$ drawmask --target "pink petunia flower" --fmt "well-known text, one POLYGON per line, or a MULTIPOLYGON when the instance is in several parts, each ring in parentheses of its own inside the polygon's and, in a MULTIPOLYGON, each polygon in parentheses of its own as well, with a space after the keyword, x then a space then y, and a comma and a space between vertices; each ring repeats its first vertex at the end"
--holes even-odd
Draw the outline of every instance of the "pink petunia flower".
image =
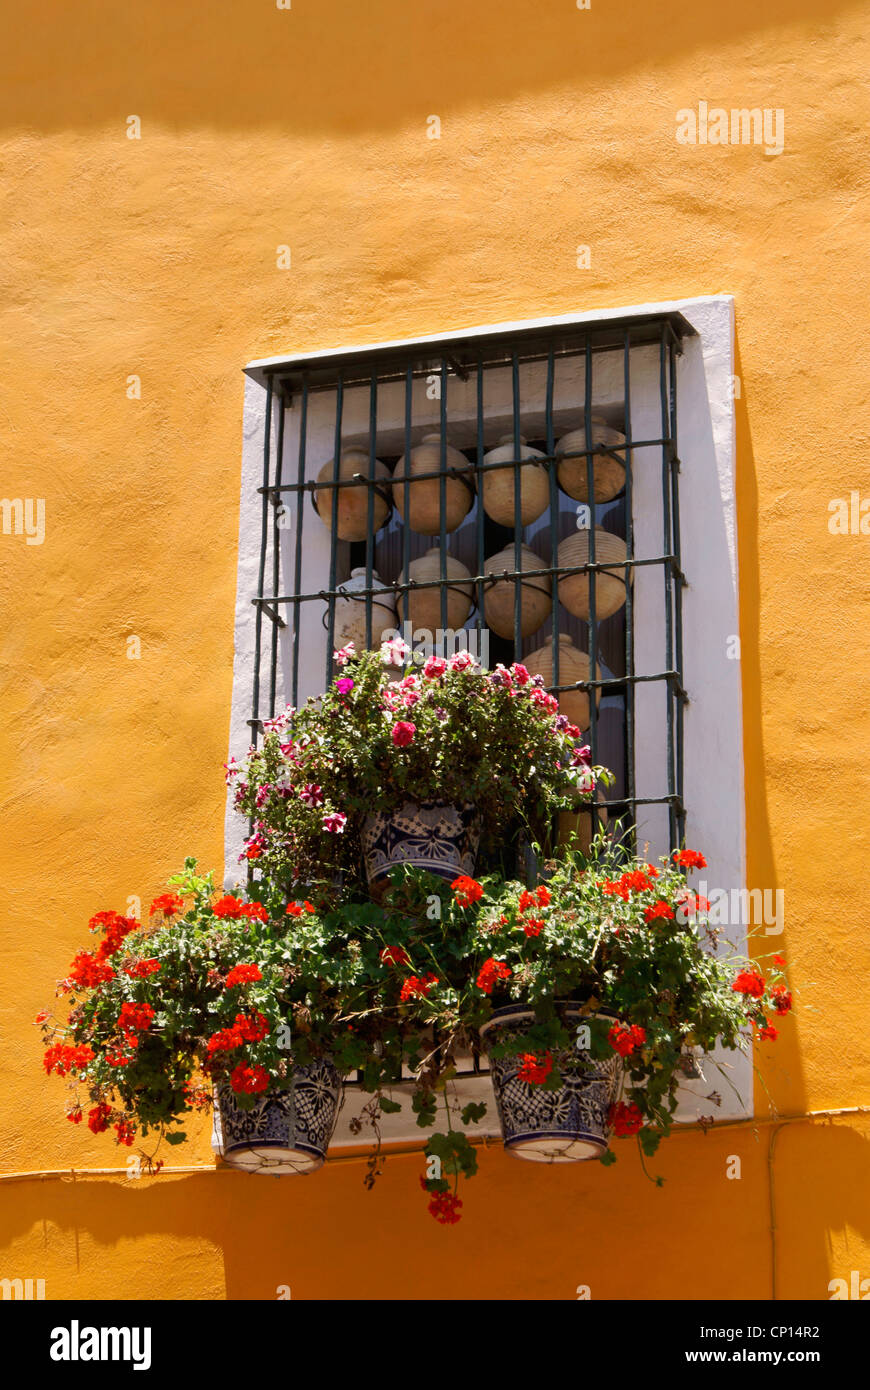
POLYGON ((396 747, 403 747, 409 745, 412 741, 416 732, 416 726, 412 723, 401 721, 397 721, 392 730, 392 738, 393 742, 396 747))
POLYGON ((450 670, 463 671, 467 670, 475 665, 474 659, 468 651, 461 651, 451 656, 448 662, 448 666, 450 670))
POLYGON ((323 817, 323 827, 326 831, 339 834, 344 832, 347 820, 346 815, 338 812, 334 812, 328 814, 323 817))
POLYGON ((400 667, 404 666, 408 657, 411 653, 411 649, 400 637, 382 643, 380 651, 382 663, 387 666, 395 666, 400 667))

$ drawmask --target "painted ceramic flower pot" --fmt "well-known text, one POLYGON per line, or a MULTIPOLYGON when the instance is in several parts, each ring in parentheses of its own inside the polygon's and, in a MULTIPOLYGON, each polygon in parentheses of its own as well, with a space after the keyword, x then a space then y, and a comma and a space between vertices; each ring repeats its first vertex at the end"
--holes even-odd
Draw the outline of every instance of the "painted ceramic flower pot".
MULTIPOLYGON (((491 1020, 481 1029, 481 1041, 488 1058, 505 1151, 516 1157, 535 1162, 562 1163, 600 1158, 608 1149, 608 1112, 618 1093, 621 1063, 618 1055, 594 1060, 588 1051, 577 1049, 553 1054, 553 1062, 563 1078, 560 1088, 553 1090, 520 1078, 521 1054, 493 1058, 490 1051, 497 1043, 522 1039, 535 1019, 534 1011, 520 1004, 496 1010, 491 1020)), ((568 1004, 563 1007, 563 1022, 573 1032, 579 1024, 590 1020, 575 1006, 568 1004)))
POLYGON ((229 1084, 216 1087, 213 1146, 227 1164, 248 1171, 275 1175, 312 1173, 322 1165, 336 1122, 342 1098, 342 1078, 330 1059, 322 1058, 294 1069, 292 1086, 288 1089, 266 1092, 251 1110, 241 1109, 229 1084))
POLYGON ((461 875, 473 875, 481 830, 476 808, 472 804, 457 806, 449 803, 408 800, 392 812, 373 812, 364 821, 362 836, 367 875, 371 890, 377 894, 387 886, 389 870, 393 865, 403 863, 428 871, 451 882, 461 875))

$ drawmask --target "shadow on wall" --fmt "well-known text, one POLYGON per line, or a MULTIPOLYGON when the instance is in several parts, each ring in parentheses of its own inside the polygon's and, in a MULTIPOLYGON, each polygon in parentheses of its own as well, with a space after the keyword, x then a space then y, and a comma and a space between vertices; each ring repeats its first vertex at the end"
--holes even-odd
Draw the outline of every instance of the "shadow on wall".
MULTIPOLYGON (((771 1289, 768 1133, 743 1129, 672 1139, 654 1161, 667 1180, 660 1190, 643 1176, 636 1154, 625 1145, 616 1170, 593 1164, 544 1169, 516 1163, 497 1150, 481 1151, 481 1176, 467 1187, 462 1221, 447 1230, 430 1219, 417 1184, 420 1154, 390 1160, 371 1194, 363 1190, 363 1162, 336 1163, 309 1179, 275 1178, 226 1172, 139 1182, 100 1180, 28 1183, 2 1189, 3 1251, 14 1248, 20 1271, 3 1255, 3 1276, 45 1277, 48 1299, 147 1298, 273 1300, 419 1298, 574 1300, 582 1283, 595 1299, 770 1299, 771 1289), (742 1156, 740 1181, 726 1177, 734 1154, 742 1156)), ((775 1160, 779 1298, 828 1299, 831 1277, 870 1276, 870 1143, 854 1128, 801 1123, 779 1137, 775 1160)))
MULTIPOLYGON (((650 77, 652 54, 676 59, 696 51, 703 56, 705 75, 709 56, 759 33, 810 24, 816 34, 821 24, 818 5, 809 0, 735 0, 732 4, 688 7, 676 0, 642 6, 593 4, 583 11, 571 0, 547 7, 534 0, 481 0, 474 6, 411 4, 406 0, 291 0, 260 0, 252 6, 233 0, 210 0, 207 6, 187 7, 173 3, 108 7, 103 0, 86 0, 72 8, 59 0, 46 0, 36 9, 7 5, 0 17, 0 50, 6 58, 0 92, 0 119, 4 126, 47 131, 123 122, 129 112, 169 126, 218 128, 275 127, 298 135, 390 130, 406 122, 561 85, 610 93, 616 77, 637 71, 650 77)), ((714 84, 697 94, 687 91, 686 102, 721 96, 714 84)), ((735 104, 750 104, 747 93, 734 93, 735 104)), ((851 5, 833 3, 824 18, 851 5)))
MULTIPOLYGON (((750 411, 741 362, 739 328, 735 332, 735 400, 738 569, 744 760, 745 778, 747 887, 773 890, 784 886, 778 874, 768 805, 768 771, 766 765, 763 728, 763 698, 761 668, 761 559, 759 551, 758 483, 750 423, 750 411)), ((800 1063, 799 1038, 801 1023, 799 999, 797 1012, 781 1030, 775 1049, 775 1084, 772 1088, 774 1103, 782 1113, 802 1113, 808 1103, 800 1063)), ((766 954, 781 953, 789 960, 789 894, 784 894, 784 934, 759 937, 755 949, 766 954)), ((769 1114, 766 1092, 756 1085, 756 1113, 769 1114)))
MULTIPOLYGON (((786 889, 778 874, 770 818, 763 724, 764 700, 761 671, 761 559, 759 551, 759 508, 757 475, 750 422, 750 405, 741 361, 739 323, 735 330, 735 405, 738 568, 746 825, 746 860, 747 888, 786 889)), ((755 1112, 760 1115, 771 1114, 771 1100, 781 1114, 804 1114, 808 1102, 800 1048, 801 1032, 811 1025, 801 1014, 801 999, 795 998, 796 1012, 785 1020, 775 1045, 755 1049, 755 1063, 762 1073, 764 1085, 755 1077, 755 1112)), ((759 936, 750 950, 768 956, 780 952, 790 964, 789 939, 790 894, 784 890, 784 930, 782 935, 759 936)))

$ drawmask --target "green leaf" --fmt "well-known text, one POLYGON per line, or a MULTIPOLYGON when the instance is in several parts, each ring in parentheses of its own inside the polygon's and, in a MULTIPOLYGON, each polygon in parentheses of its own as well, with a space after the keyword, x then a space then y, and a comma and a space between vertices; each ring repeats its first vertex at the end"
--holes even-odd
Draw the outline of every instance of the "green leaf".
POLYGON ((166 1133, 164 1137, 167 1143, 171 1145, 177 1145, 183 1142, 187 1139, 187 1133, 180 1131, 170 1133, 166 1133))
POLYGON ((480 1121, 486 1113, 487 1109, 486 1103, 469 1103, 462 1109, 461 1114, 462 1124, 467 1125, 480 1121))

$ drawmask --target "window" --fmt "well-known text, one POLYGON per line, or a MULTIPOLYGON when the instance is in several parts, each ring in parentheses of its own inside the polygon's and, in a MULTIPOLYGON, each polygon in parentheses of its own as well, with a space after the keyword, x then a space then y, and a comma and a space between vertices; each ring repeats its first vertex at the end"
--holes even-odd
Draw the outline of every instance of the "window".
MULTIPOLYGON (((733 331, 731 299, 721 296, 675 304, 489 328, 419 341, 264 360, 248 367, 231 750, 237 757, 271 714, 321 691, 331 676, 331 652, 351 623, 366 644, 410 621, 415 645, 458 642, 478 652, 485 665, 522 660, 538 666, 566 710, 577 710, 595 761, 612 768, 616 780, 595 813, 616 833, 657 855, 685 840, 705 848, 711 884, 743 884, 743 799, 739 662, 731 659, 737 627, 733 409, 733 331)), ((238 848, 245 828, 227 811, 228 882, 239 879, 238 848)), ((752 1091, 739 1063, 732 1079, 745 1100, 752 1091)))

